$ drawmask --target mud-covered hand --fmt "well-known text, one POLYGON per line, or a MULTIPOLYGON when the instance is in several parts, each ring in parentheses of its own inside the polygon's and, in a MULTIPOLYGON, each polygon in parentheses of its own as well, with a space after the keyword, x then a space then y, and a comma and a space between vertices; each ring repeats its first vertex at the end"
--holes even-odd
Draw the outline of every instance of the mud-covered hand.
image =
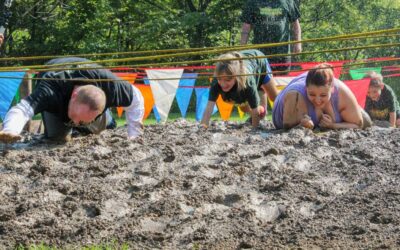
POLYGON ((198 131, 203 132, 201 131, 206 131, 208 128, 209 127, 205 124, 203 123, 199 123, 201 124, 198 124, 198 131))
POLYGON ((262 119, 266 116, 267 112, 267 111, 266 107, 260 105, 257 109, 258 109, 259 117, 261 119, 262 119))
POLYGON ((334 127, 334 123, 332 119, 329 115, 325 114, 322 114, 322 115, 319 125, 321 126, 319 127, 333 129, 334 127))
POLYGON ((5 143, 13 143, 20 140, 22 137, 20 135, 16 134, 14 134, 6 132, 0 131, 0 142, 5 143))
POLYGON ((300 125, 304 127, 309 129, 313 129, 314 128, 314 124, 312 120, 308 115, 304 115, 304 116, 301 120, 300 125))

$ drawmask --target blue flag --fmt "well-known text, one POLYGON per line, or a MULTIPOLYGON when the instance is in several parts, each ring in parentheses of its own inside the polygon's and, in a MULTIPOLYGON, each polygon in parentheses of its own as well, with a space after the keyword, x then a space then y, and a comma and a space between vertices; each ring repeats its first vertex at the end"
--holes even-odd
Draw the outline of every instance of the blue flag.
MULTIPOLYGON (((210 91, 209 88, 197 88, 195 89, 196 99, 196 119, 197 121, 201 121, 202 118, 206 108, 208 102, 209 92, 210 91)), ((218 111, 218 110, 216 105, 214 105, 213 115, 214 114, 218 111)))
POLYGON ((196 79, 198 74, 196 73, 183 73, 182 78, 179 83, 179 87, 176 93, 176 97, 177 101, 182 117, 186 117, 187 110, 189 105, 192 93, 193 92, 193 88, 192 88, 195 84, 196 79), (185 78, 189 78, 190 79, 185 79, 185 78))
POLYGON ((25 72, 0 72, 0 116, 3 121, 5 117, 5 116, 9 109, 13 99, 17 92, 20 85, 25 74, 25 72))

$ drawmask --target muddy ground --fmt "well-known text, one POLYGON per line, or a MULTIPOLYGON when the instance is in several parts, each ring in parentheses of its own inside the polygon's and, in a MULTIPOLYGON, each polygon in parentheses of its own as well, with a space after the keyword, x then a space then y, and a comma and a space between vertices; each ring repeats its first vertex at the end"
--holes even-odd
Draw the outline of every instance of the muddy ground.
POLYGON ((366 131, 356 130, 313 132, 302 129, 287 131, 273 131, 270 123, 263 123, 263 129, 255 131, 243 124, 215 122, 208 131, 199 130, 195 124, 182 121, 146 127, 146 136, 143 143, 127 141, 125 128, 85 137, 79 137, 66 144, 49 143, 37 136, 27 135, 27 141, 10 146, 0 145, 0 249, 39 243, 68 248, 102 243, 113 240, 129 244, 132 249, 160 248, 165 249, 183 249, 302 248, 306 249, 331 248, 361 249, 382 248, 400 248, 400 129, 374 128, 366 131))

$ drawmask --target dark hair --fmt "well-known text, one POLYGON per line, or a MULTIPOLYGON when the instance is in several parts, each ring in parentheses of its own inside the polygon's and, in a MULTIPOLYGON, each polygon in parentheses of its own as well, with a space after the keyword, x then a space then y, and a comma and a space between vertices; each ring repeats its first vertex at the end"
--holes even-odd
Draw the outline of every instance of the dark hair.
POLYGON ((381 88, 383 84, 383 79, 382 75, 377 73, 373 71, 371 71, 366 74, 365 78, 370 78, 369 88, 370 87, 372 87, 381 88))
POLYGON ((331 65, 327 63, 323 63, 316 66, 308 72, 308 74, 306 80, 306 85, 307 87, 311 85, 319 86, 323 86, 332 85, 334 77, 333 70, 331 65))

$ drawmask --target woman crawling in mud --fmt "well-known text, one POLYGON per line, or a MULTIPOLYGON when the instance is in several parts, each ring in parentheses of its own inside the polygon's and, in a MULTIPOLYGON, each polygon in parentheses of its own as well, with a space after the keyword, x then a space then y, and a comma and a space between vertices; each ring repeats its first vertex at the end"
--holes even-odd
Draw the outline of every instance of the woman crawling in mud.
POLYGON ((354 95, 348 87, 340 80, 334 78, 332 66, 328 64, 320 64, 311 70, 297 77, 277 96, 273 110, 273 123, 277 129, 287 128, 291 128, 299 125, 311 129, 317 127, 333 129, 348 128, 364 128, 372 125, 371 124, 369 117, 358 104, 354 95))
POLYGON ((222 99, 227 102, 238 104, 241 110, 250 114, 253 127, 258 127, 260 119, 264 118, 266 114, 267 96, 274 101, 278 93, 275 82, 272 76, 272 72, 269 64, 267 58, 250 58, 253 57, 260 57, 265 56, 261 51, 255 50, 244 50, 246 51, 232 52, 221 55, 218 59, 224 60, 217 63, 214 75, 215 77, 211 85, 208 103, 201 122, 202 125, 208 126, 210 118, 214 108, 218 96, 221 95, 222 99))

